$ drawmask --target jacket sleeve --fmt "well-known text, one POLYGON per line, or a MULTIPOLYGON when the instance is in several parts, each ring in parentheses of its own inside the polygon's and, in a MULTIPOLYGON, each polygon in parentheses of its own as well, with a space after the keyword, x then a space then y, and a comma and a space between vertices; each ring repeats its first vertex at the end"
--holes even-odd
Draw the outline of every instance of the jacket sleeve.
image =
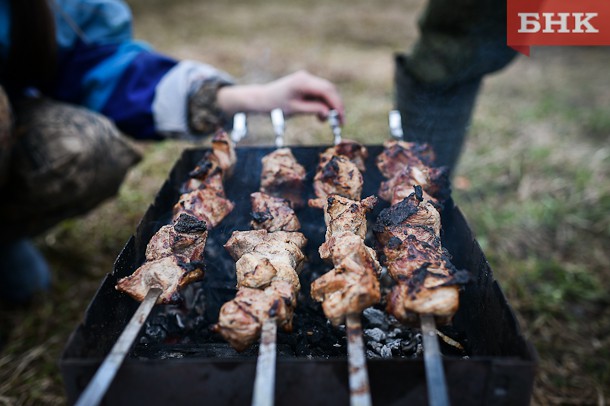
POLYGON ((60 56, 57 80, 50 90, 51 96, 63 101, 79 104, 101 113, 112 119, 123 132, 140 139, 158 139, 165 135, 190 134, 188 119, 188 97, 207 82, 216 82, 223 85, 232 83, 232 79, 226 74, 208 65, 192 61, 179 61, 156 52, 147 44, 132 40, 131 13, 126 4, 118 0, 61 0, 53 3, 60 56))

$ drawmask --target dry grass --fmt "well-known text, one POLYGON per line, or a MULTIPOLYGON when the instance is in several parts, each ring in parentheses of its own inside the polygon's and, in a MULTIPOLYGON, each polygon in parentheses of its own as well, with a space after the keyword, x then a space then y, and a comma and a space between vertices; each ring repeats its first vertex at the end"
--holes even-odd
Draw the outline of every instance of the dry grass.
MULTIPOLYGON (((610 135, 610 95, 606 84, 610 55, 607 48, 567 48, 563 49, 535 49, 530 59, 520 58, 504 71, 488 79, 480 98, 470 136, 458 173, 454 196, 471 223, 529 338, 533 341, 541 356, 534 396, 534 404, 605 404, 610 394, 610 304, 608 299, 610 223, 610 149, 607 142, 610 135)), ((379 143, 387 136, 386 115, 392 104, 392 53, 408 48, 417 36, 415 21, 424 0, 373 2, 363 1, 244 1, 237 2, 178 0, 138 0, 133 3, 138 37, 177 57, 202 60, 225 69, 242 82, 269 80, 298 69, 308 69, 337 83, 347 104, 347 135, 368 143, 379 143)), ((0 340, 6 344, 0 356, 0 404, 62 404, 64 400, 57 360, 70 332, 77 324, 103 275, 111 270, 112 263, 184 145, 173 143, 145 144, 146 160, 131 172, 117 199, 108 202, 87 216, 63 223, 37 240, 54 265, 54 290, 27 309, 0 310, 0 340)), ((293 144, 310 144, 330 141, 329 128, 310 118, 297 118, 288 123, 288 141, 293 144)), ((253 118, 249 124, 257 143, 271 143, 270 123, 266 118, 253 118)))

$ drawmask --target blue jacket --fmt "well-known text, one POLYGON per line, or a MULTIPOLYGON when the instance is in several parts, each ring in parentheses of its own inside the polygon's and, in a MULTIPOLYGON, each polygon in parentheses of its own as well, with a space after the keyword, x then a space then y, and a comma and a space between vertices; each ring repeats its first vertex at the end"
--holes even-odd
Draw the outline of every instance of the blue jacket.
MULTIPOLYGON (((150 46, 132 38, 132 16, 128 7, 122 0, 49 0, 49 5, 54 13, 58 51, 58 73, 54 82, 46 91, 47 95, 61 101, 82 105, 107 116, 124 132, 137 138, 158 138, 165 134, 177 134, 188 133, 186 99, 203 81, 220 79, 230 82, 231 78, 211 66, 191 61, 179 61, 155 52, 150 46)), ((10 45, 10 0, 0 0, 0 58, 6 59, 10 45)))

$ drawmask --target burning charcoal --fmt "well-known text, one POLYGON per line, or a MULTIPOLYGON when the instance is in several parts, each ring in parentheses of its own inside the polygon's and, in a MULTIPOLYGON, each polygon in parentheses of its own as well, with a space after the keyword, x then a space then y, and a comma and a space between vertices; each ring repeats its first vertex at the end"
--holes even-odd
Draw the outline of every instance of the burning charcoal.
POLYGON ((378 355, 380 355, 381 349, 384 346, 380 343, 375 341, 369 341, 366 343, 367 347, 368 347, 378 355))
POLYGON ((383 358, 392 358, 392 351, 387 345, 383 345, 380 350, 380 356, 383 358))
POLYGON ((370 350, 366 350, 366 357, 369 358, 380 358, 380 356, 374 352, 370 350))
POLYGON ((371 329, 365 329, 364 331, 364 335, 369 338, 375 341, 380 342, 385 341, 386 337, 386 333, 380 329, 378 328, 375 328, 371 329))
POLYGON ((398 337, 402 334, 402 330, 398 328, 395 328, 388 333, 388 337, 393 338, 398 337))
POLYGON ((144 333, 140 340, 140 344, 147 344, 157 342, 162 342, 166 337, 166 332, 164 328, 160 324, 152 323, 147 323, 145 327, 144 333))
POLYGON ((387 331, 389 327, 389 323, 387 317, 384 312, 375 308, 371 307, 363 310, 363 315, 367 324, 367 326, 372 328, 377 327, 382 330, 387 331))
POLYGON ((385 347, 389 349, 392 354, 396 356, 402 355, 401 352, 401 348, 402 340, 398 339, 388 339, 386 343, 385 347))

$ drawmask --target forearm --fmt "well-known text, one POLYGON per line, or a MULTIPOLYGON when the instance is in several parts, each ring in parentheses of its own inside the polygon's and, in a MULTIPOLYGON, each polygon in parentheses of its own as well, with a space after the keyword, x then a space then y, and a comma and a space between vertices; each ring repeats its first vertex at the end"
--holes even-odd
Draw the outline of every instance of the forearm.
POLYGON ((217 104, 224 114, 231 116, 238 112, 245 112, 260 113, 268 111, 274 107, 266 106, 267 102, 263 96, 263 85, 252 84, 254 85, 238 85, 221 87, 217 93, 217 104))

